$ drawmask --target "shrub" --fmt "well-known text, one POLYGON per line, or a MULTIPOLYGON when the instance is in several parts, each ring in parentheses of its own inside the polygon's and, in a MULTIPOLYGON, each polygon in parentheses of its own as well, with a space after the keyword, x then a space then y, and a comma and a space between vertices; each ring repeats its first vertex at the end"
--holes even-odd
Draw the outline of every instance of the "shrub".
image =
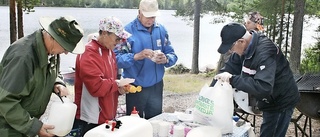
POLYGON ((183 74, 191 72, 190 71, 190 69, 186 67, 182 64, 180 64, 182 63, 178 64, 170 68, 169 67, 168 73, 171 74, 183 74))

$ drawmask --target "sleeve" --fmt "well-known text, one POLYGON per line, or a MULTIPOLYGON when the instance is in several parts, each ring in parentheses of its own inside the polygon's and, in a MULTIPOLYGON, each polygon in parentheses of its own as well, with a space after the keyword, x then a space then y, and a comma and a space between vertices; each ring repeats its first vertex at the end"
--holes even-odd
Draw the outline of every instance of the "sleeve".
POLYGON ((135 60, 134 59, 134 53, 132 53, 131 46, 133 43, 133 38, 131 37, 130 36, 127 40, 120 44, 116 46, 115 50, 114 48, 114 54, 115 52, 117 64, 119 68, 129 68, 134 65, 135 60))
POLYGON ((177 55, 175 54, 173 46, 172 47, 171 43, 169 39, 169 36, 167 31, 162 25, 161 29, 162 27, 161 31, 163 31, 164 35, 164 42, 163 46, 164 44, 163 48, 164 46, 163 52, 166 56, 168 60, 168 63, 165 64, 165 67, 170 67, 176 64, 176 63, 178 59, 177 55))
POLYGON ((15 57, 10 59, 6 58, 6 61, 3 61, 1 65, 2 71, 0 75, 0 115, 5 119, 6 123, 16 130, 20 132, 29 136, 33 136, 37 135, 42 125, 42 123, 39 119, 31 117, 29 113, 21 106, 20 101, 25 97, 29 95, 31 90, 27 90, 26 86, 31 86, 27 88, 32 88, 33 85, 30 83, 28 83, 33 76, 33 67, 31 63, 26 61, 25 57, 15 57))
MULTIPOLYGON (((64 81, 63 82, 63 77, 59 72, 58 76, 55 81, 55 84, 60 84, 64 86, 65 88, 66 86, 66 85, 64 81)), ((54 91, 53 90, 53 92, 54 92, 54 91)))
POLYGON ((267 49, 264 49, 264 51, 261 51, 260 54, 254 56, 259 59, 255 60, 257 61, 256 68, 253 68, 257 71, 253 77, 242 77, 238 75, 237 75, 233 77, 231 85, 238 89, 253 95, 259 99, 261 99, 265 98, 269 99, 269 98, 273 91, 273 87, 274 85, 277 65, 276 60, 276 55, 274 51, 273 52, 271 48, 267 49))
MULTIPOLYGON (((79 59, 80 67, 81 68, 76 68, 76 71, 79 71, 79 75, 87 89, 90 94, 95 97, 101 97, 105 96, 109 93, 118 91, 118 86, 114 78, 110 77, 106 77, 105 74, 104 69, 107 69, 103 67, 102 68, 104 62, 100 62, 101 58, 101 56, 96 54, 91 50, 86 50, 86 52, 81 55, 81 59, 79 59)), ((116 76, 117 72, 116 71, 112 73, 114 73, 116 76)), ((113 72, 108 72, 111 73, 113 72)))

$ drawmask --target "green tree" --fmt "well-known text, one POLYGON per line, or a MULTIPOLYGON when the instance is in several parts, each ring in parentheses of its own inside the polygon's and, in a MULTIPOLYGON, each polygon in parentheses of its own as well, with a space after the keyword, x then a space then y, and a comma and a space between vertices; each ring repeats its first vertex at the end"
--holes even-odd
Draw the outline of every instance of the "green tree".
MULTIPOLYGON (((305 73, 314 73, 312 74, 318 73, 320 72, 320 36, 318 35, 319 37, 316 37, 317 41, 317 43, 308 48, 304 49, 304 58, 302 60, 301 66, 300 73, 304 74, 305 73)), ((319 35, 320 33, 320 27, 319 25, 316 31, 319 35)))
MULTIPOLYGON (((309 15, 319 15, 319 0, 286 0, 276 1, 254 0, 201 0, 202 6, 200 17, 204 14, 210 13, 215 14, 219 14, 223 16, 227 16, 232 17, 234 21, 242 23, 243 21, 243 15, 251 11, 259 11, 265 18, 264 26, 265 28, 265 34, 278 44, 281 49, 284 49, 285 55, 290 57, 289 59, 294 73, 297 73, 300 65, 302 36, 304 12, 306 10, 309 15), (313 6, 305 7, 304 5, 311 5, 313 6), (290 17, 294 12, 294 18, 290 17), (287 54, 291 53, 291 56, 287 55, 287 54), (289 40, 291 40, 291 44, 290 44, 289 40)), ((194 4, 193 0, 188 0, 184 5, 177 10, 176 15, 179 16, 183 16, 185 20, 192 21, 195 16, 193 16, 194 12, 194 4)), ((197 68, 196 54, 193 53, 192 70, 197 68)), ((221 56, 220 61, 224 61, 227 59, 227 55, 221 56)), ((222 67, 224 63, 219 62, 219 67, 222 67)), ((194 47, 196 46, 201 47, 194 42, 194 47)), ((192 52, 198 52, 197 50, 192 52)), ((222 22, 218 20, 217 22, 222 22)))
POLYGON ((23 27, 23 13, 22 6, 23 8, 22 4, 22 0, 16 0, 17 2, 17 6, 16 4, 17 9, 18 23, 17 21, 18 25, 18 38, 20 38, 24 36, 23 27))
POLYGON ((300 65, 301 57, 301 48, 302 38, 303 24, 303 20, 305 13, 304 14, 305 4, 305 0, 295 0, 295 5, 294 20, 293 25, 292 40, 291 44, 292 43, 290 59, 289 58, 290 63, 290 67, 295 74, 299 74, 300 65))
POLYGON ((20 38, 24 36, 23 27, 23 11, 31 12, 34 7, 34 5, 36 5, 41 1, 37 0, 27 0, 29 1, 23 0, 10 0, 9 12, 10 16, 9 22, 10 26, 10 43, 12 43, 16 41, 17 39, 17 32, 18 34, 18 38, 20 38), (17 30, 18 27, 18 32, 17 30))
POLYGON ((198 74, 199 72, 198 62, 199 54, 199 39, 200 33, 199 35, 200 29, 200 18, 201 4, 201 0, 195 0, 194 13, 194 23, 193 40, 193 45, 192 66, 191 73, 194 74, 198 74))
POLYGON ((215 0, 194 0, 196 1, 187 0, 189 1, 181 5, 184 5, 180 7, 176 10, 175 16, 180 16, 184 18, 184 20, 189 21, 193 21, 194 32, 193 37, 193 45, 192 60, 192 64, 191 73, 194 74, 198 74, 199 72, 198 62, 199 50, 200 47, 199 42, 200 23, 200 19, 203 14, 214 13, 225 13, 223 12, 219 12, 225 10, 222 5, 215 0))
POLYGON ((10 12, 9 10, 10 17, 9 21, 10 27, 10 43, 12 43, 16 41, 17 39, 17 30, 16 23, 17 25, 16 18, 16 9, 15 4, 16 6, 16 1, 14 0, 10 0, 10 6, 9 8, 10 12))
POLYGON ((317 44, 312 46, 312 47, 304 49, 304 58, 302 60, 300 72, 303 74, 306 73, 319 73, 320 71, 320 45, 319 43, 317 44))

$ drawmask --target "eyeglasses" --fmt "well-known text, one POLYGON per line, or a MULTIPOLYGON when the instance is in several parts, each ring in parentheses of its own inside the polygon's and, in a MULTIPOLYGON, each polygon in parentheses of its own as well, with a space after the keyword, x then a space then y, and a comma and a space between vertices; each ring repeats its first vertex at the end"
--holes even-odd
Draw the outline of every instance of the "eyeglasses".
POLYGON ((117 36, 116 38, 116 42, 118 42, 122 40, 123 39, 117 36))
POLYGON ((113 33, 116 38, 115 41, 117 42, 119 42, 123 39, 121 38, 114 33, 113 33))

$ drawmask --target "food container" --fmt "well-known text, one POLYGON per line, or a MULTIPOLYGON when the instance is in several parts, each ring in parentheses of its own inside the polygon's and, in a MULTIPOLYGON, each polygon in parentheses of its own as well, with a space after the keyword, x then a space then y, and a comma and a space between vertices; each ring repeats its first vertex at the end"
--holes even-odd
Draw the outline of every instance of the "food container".
POLYGON ((54 100, 51 106, 49 113, 47 125, 54 125, 55 127, 54 129, 48 130, 48 132, 58 136, 64 136, 68 134, 71 131, 73 124, 76 112, 76 110, 77 106, 69 99, 65 97, 61 97, 61 100, 58 99, 58 98, 54 100), (63 103, 62 101, 63 99, 63 103))
POLYGON ((88 131, 84 136, 85 137, 153 137, 153 129, 151 123, 147 120, 142 118, 130 116, 124 116, 117 119, 121 121, 122 125, 118 128, 120 129, 114 129, 114 131, 113 131, 109 128, 110 129, 106 128, 106 124, 102 124, 88 131))

